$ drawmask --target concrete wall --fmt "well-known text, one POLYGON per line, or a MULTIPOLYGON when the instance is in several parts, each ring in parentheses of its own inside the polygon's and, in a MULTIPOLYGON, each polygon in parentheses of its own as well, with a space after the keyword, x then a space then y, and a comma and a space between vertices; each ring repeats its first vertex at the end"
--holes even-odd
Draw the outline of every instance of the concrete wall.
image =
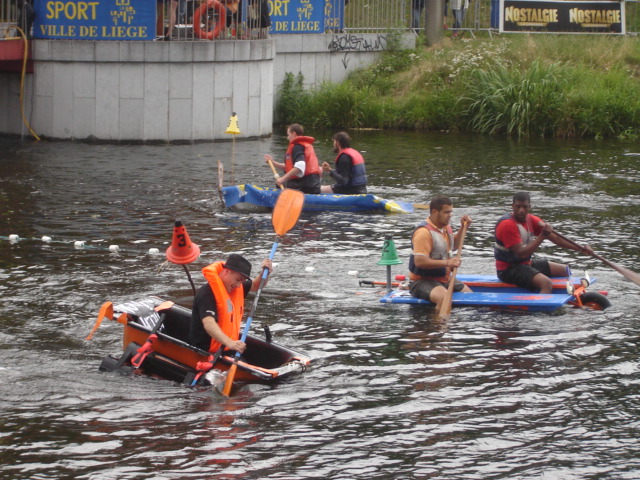
MULTIPOLYGON (((271 133, 273 94, 273 59, 275 55, 275 41, 265 40, 211 42, 110 42, 50 40, 35 40, 34 45, 34 74, 25 78, 25 109, 33 129, 38 135, 59 139, 97 139, 105 141, 190 141, 209 140, 223 137, 233 111, 243 120, 239 127, 245 136, 265 136, 271 133)), ((0 116, 0 132, 13 134, 22 132, 19 104, 19 75, 3 74, 0 80, 0 105, 6 105, 0 116)))
MULTIPOLYGON (((143 42, 114 42, 47 40, 34 40, 34 74, 25 76, 25 115, 35 133, 45 138, 69 140, 97 140, 109 142, 185 142, 229 140, 231 135, 224 133, 233 112, 237 114, 240 133, 236 138, 266 136, 272 133, 273 112, 277 91, 287 72, 304 74, 306 88, 315 87, 326 81, 341 82, 353 70, 374 62, 386 47, 386 38, 381 35, 364 35, 337 34, 333 35, 281 35, 267 40, 143 42)), ((20 110, 20 74, 0 73, 0 133, 28 135, 20 110)), ((411 47, 413 38, 408 36, 405 43, 411 47)))

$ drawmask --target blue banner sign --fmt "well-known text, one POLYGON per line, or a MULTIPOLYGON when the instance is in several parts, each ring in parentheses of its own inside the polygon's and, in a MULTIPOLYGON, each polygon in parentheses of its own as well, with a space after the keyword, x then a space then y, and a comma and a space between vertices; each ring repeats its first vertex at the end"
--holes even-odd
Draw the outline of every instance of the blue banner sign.
POLYGON ((330 32, 342 32, 344 25, 344 18, 345 0, 325 0, 325 33, 330 32))
POLYGON ((34 7, 36 14, 33 26, 33 37, 41 39, 114 40, 151 40, 155 39, 156 19, 156 1, 152 0, 34 0, 34 7))
POLYGON ((325 23, 325 7, 327 3, 335 4, 335 0, 269 0, 269 7, 271 22, 270 33, 274 34, 293 33, 324 33, 325 23))

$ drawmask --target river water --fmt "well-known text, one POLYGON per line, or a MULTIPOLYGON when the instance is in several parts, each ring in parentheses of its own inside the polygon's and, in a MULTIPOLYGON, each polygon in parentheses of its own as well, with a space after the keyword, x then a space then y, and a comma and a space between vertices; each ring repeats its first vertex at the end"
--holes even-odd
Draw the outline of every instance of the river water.
MULTIPOLYGON (((85 341, 102 301, 122 302, 154 294, 189 306, 192 289, 182 267, 163 264, 176 217, 182 220, 203 255, 188 268, 197 284, 202 284, 201 267, 239 251, 255 264, 267 257, 275 239, 269 214, 223 210, 217 194, 216 160, 225 162, 225 183, 270 183, 273 175, 261 159, 266 152, 280 158, 285 148, 283 135, 268 139, 179 146, 121 146, 0 140, 0 410, 0 479, 640 479, 638 344, 639 340, 638 287, 598 260, 548 246, 545 253, 599 279, 592 289, 607 291, 613 306, 604 312, 567 308, 553 314, 532 314, 460 308, 446 321, 438 321, 429 308, 379 304, 380 289, 358 285, 360 279, 385 280, 385 267, 378 266, 385 235, 392 235, 402 264, 391 267, 393 275, 406 273, 410 232, 428 212, 408 214, 360 213, 305 213, 280 244, 275 259, 276 267, 255 313, 252 333, 269 323, 275 340, 315 358, 310 371, 276 385, 242 385, 229 400, 212 391, 181 387, 167 381, 97 372, 102 356, 121 352, 121 325, 106 320, 91 341, 85 341)), ((464 246, 462 273, 493 273, 491 230, 496 219, 508 209, 513 191, 530 190, 535 211, 568 237, 588 243, 601 255, 636 272, 640 270, 640 148, 637 144, 590 141, 513 141, 493 138, 389 132, 355 132, 353 146, 366 152, 371 192, 387 198, 426 204, 434 193, 447 193, 454 199, 454 223, 466 212, 474 218, 464 246)), ((317 150, 321 160, 331 159, 329 132, 309 132, 319 137, 317 150)))

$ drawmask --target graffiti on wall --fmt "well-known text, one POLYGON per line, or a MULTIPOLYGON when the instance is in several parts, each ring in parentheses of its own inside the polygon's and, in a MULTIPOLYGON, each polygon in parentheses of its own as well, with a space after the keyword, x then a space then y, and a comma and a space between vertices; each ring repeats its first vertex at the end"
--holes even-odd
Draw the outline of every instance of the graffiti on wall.
POLYGON ((382 51, 386 50, 387 44, 387 38, 383 35, 377 35, 375 38, 359 36, 355 34, 344 34, 342 35, 334 35, 328 46, 328 50, 331 52, 344 52, 344 56, 342 60, 343 67, 347 70, 349 61, 348 55, 352 52, 367 52, 382 51))

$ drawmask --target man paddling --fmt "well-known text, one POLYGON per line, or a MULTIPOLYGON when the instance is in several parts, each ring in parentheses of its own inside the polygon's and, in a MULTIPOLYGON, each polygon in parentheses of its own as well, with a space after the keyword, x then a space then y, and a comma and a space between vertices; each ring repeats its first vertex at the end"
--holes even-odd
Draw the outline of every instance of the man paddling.
POLYGON ((538 291, 545 294, 552 293, 553 285, 550 276, 559 277, 570 276, 570 270, 567 265, 554 262, 542 257, 532 259, 533 255, 543 241, 547 239, 561 247, 592 255, 593 251, 589 245, 580 246, 567 241, 555 234, 552 227, 540 218, 530 213, 531 208, 530 195, 526 192, 518 192, 512 198, 512 212, 503 215, 496 224, 494 233, 495 237, 494 254, 498 278, 504 282, 514 284, 532 291, 538 291))
MULTIPOLYGON (((216 262, 204 268, 203 273, 208 282, 197 291, 193 306, 189 332, 189 343, 204 350, 216 352, 222 344, 227 349, 243 353, 247 345, 239 339, 240 326, 244 312, 244 301, 249 292, 258 290, 262 275, 262 269, 257 278, 251 279, 251 264, 243 256, 236 254, 230 254, 226 262, 216 262)), ((272 264, 270 259, 265 259, 262 264, 262 268, 267 268, 271 272, 272 264)))
POLYGON ((295 189, 310 194, 319 194, 321 187, 321 170, 319 166, 317 157, 314 150, 313 144, 315 140, 313 137, 305 136, 303 127, 298 124, 292 124, 287 129, 287 136, 289 143, 287 151, 285 155, 284 163, 275 162, 270 154, 265 155, 265 162, 270 163, 286 173, 276 178, 276 184, 280 187, 295 189))
MULTIPOLYGON (((452 269, 461 266, 461 259, 454 256, 452 252, 460 246, 462 228, 454 235, 450 222, 453 210, 453 205, 451 199, 444 195, 435 195, 429 204, 430 216, 416 227, 412 235, 412 249, 409 260, 410 280, 410 292, 412 296, 430 301, 436 305, 436 310, 439 311, 450 281, 452 269)), ((471 292, 472 290, 462 282, 456 280, 454 284, 454 292, 471 292)), ((461 219, 461 225, 471 224, 471 217, 465 214, 461 219)))
POLYGON ((334 161, 335 168, 332 169, 331 165, 327 162, 323 162, 322 169, 324 173, 328 173, 336 183, 332 185, 324 185, 320 188, 322 193, 350 194, 367 194, 366 183, 367 185, 365 162, 361 153, 351 147, 351 139, 346 132, 337 132, 333 138, 333 147, 334 151, 337 155, 334 161))

